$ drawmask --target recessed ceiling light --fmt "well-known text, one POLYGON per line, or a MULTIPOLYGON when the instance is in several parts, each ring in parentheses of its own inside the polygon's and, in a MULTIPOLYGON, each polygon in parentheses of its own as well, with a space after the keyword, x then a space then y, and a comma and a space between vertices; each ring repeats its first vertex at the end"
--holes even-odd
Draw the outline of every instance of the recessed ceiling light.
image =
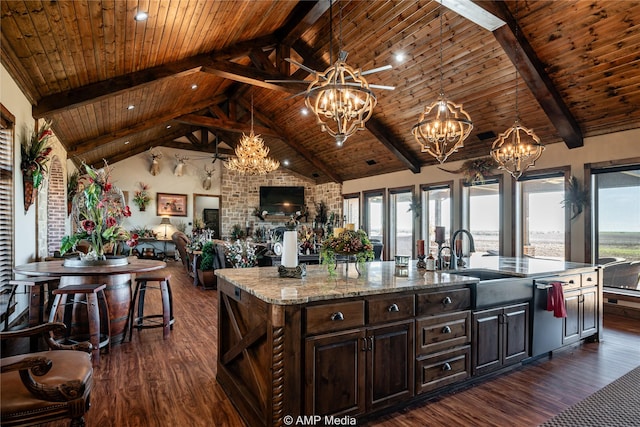
POLYGON ((146 12, 142 12, 142 11, 136 14, 134 18, 137 21, 145 21, 148 19, 148 15, 146 12))
POLYGON ((167 124, 166 129, 170 129, 172 126, 173 125, 168 125, 167 124))
POLYGON ((130 141, 128 140, 124 142, 124 145, 126 145, 130 143, 130 141))
POLYGON ((290 163, 289 160, 283 160, 282 164, 285 166, 289 166, 290 163))
POLYGON ((308 116, 308 112, 307 108, 302 108, 301 110, 301 114, 306 116, 307 114, 308 116))
POLYGON ((192 90, 194 90, 198 88, 198 85, 196 84, 192 84, 191 87, 192 90))
POLYGON ((404 53, 400 52, 396 54, 395 55, 395 61, 400 63, 404 61, 405 60, 405 56, 404 53))
POLYGON ((130 105, 126 108, 129 110, 133 110, 135 107, 134 105, 130 105))

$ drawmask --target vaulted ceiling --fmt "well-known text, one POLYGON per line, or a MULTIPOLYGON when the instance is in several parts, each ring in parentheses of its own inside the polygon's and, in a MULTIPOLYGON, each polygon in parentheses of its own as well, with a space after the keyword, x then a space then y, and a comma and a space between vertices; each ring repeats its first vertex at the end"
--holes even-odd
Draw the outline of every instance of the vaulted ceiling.
POLYGON ((464 105, 475 126, 464 148, 450 157, 450 161, 487 156, 495 136, 512 125, 516 116, 516 69, 518 65, 518 109, 522 124, 533 129, 545 145, 561 142, 571 148, 582 146, 584 137, 640 127, 640 1, 475 1, 476 5, 506 24, 492 30, 481 27, 478 11, 471 10, 470 20, 459 14, 473 6, 472 0, 443 0, 445 7, 433 0, 373 1, 284 1, 139 0, 81 1, 1 1, 1 61, 33 105, 33 116, 51 120, 53 129, 75 163, 101 164, 103 158, 112 163, 156 147, 171 147, 213 153, 219 140, 233 147, 243 132, 250 131, 252 103, 255 132, 263 137, 275 159, 289 161, 289 170, 321 182, 348 180, 402 170, 419 171, 421 166, 437 163, 414 141, 411 130, 425 106, 437 98, 441 83, 448 98, 464 105), (394 91, 374 90, 379 101, 365 129, 348 139, 342 148, 316 125, 311 115, 303 115, 304 96, 291 96, 306 89, 306 84, 267 83, 271 80, 310 80, 310 74, 283 59, 289 58, 321 72, 336 58, 339 47, 349 53, 347 64, 366 70, 389 64, 394 68, 367 76, 368 83, 395 86, 394 91), (147 21, 134 21, 134 14, 142 9, 150 15, 147 21), (442 69, 440 65, 440 12, 443 16, 442 45, 442 69), (398 53, 404 54, 405 60, 395 60, 398 53))

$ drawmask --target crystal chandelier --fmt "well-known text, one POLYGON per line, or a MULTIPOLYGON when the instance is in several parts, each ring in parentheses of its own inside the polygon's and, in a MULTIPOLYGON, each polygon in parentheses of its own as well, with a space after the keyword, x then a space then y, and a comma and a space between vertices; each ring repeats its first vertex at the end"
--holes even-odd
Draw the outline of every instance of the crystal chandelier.
POLYGON ((544 149, 534 131, 521 125, 519 121, 518 96, 518 51, 517 47, 518 31, 517 16, 518 12, 516 0, 515 25, 515 66, 516 70, 515 79, 515 103, 516 117, 514 125, 499 135, 497 139, 493 142, 491 153, 492 158, 498 163, 500 169, 507 171, 517 180, 525 170, 534 165, 541 155, 544 149))
POLYGON ((463 109, 462 104, 457 104, 447 99, 443 91, 442 28, 443 14, 439 6, 440 22, 440 93, 438 99, 426 107, 421 115, 417 124, 412 127, 412 133, 417 141, 421 146, 421 152, 426 152, 442 163, 453 153, 464 146, 464 141, 469 135, 473 127, 469 114, 463 109))
MULTIPOLYGON (((373 110, 377 103, 377 99, 363 75, 361 69, 354 69, 345 63, 348 53, 340 49, 337 61, 322 73, 314 71, 314 79, 309 85, 305 94, 305 103, 308 109, 312 111, 316 118, 316 123, 320 126, 322 131, 328 133, 335 138, 337 146, 341 147, 349 136, 360 130, 365 128, 365 122, 371 117, 373 110)), ((340 8, 340 35, 339 42, 342 47, 341 10, 340 8)), ((332 31, 332 14, 330 5, 330 26, 332 31)))
POLYGON ((253 95, 252 93, 251 110, 251 131, 249 137, 243 133, 235 150, 236 157, 230 159, 224 164, 227 169, 232 170, 244 175, 259 175, 266 174, 279 168, 279 161, 273 159, 268 156, 269 148, 265 146, 263 141, 260 135, 255 135, 253 129, 253 95))

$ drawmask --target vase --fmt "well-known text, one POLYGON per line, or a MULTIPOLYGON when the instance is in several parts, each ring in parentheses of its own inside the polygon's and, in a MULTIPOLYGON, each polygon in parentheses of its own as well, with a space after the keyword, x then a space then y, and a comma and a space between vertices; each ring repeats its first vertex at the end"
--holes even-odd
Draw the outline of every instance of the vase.
POLYGON ((23 179, 24 201, 24 209, 26 213, 29 208, 33 203, 35 199, 36 189, 34 186, 34 182, 33 175, 28 173, 23 173, 23 179))
POLYGON ((140 206, 139 209, 140 212, 142 212, 146 211, 146 206, 140 206))

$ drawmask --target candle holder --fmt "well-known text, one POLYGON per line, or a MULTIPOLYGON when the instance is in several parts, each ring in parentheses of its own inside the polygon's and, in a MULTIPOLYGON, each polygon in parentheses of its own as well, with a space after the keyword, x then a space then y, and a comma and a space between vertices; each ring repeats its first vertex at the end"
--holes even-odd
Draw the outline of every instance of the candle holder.
POLYGON ((425 255, 418 255, 418 258, 419 260, 416 265, 416 268, 420 270, 421 269, 426 269, 425 255))
POLYGON ((300 264, 295 267, 291 268, 280 265, 278 268, 279 277, 283 278, 296 278, 300 279, 304 276, 306 276, 306 264, 300 264))

